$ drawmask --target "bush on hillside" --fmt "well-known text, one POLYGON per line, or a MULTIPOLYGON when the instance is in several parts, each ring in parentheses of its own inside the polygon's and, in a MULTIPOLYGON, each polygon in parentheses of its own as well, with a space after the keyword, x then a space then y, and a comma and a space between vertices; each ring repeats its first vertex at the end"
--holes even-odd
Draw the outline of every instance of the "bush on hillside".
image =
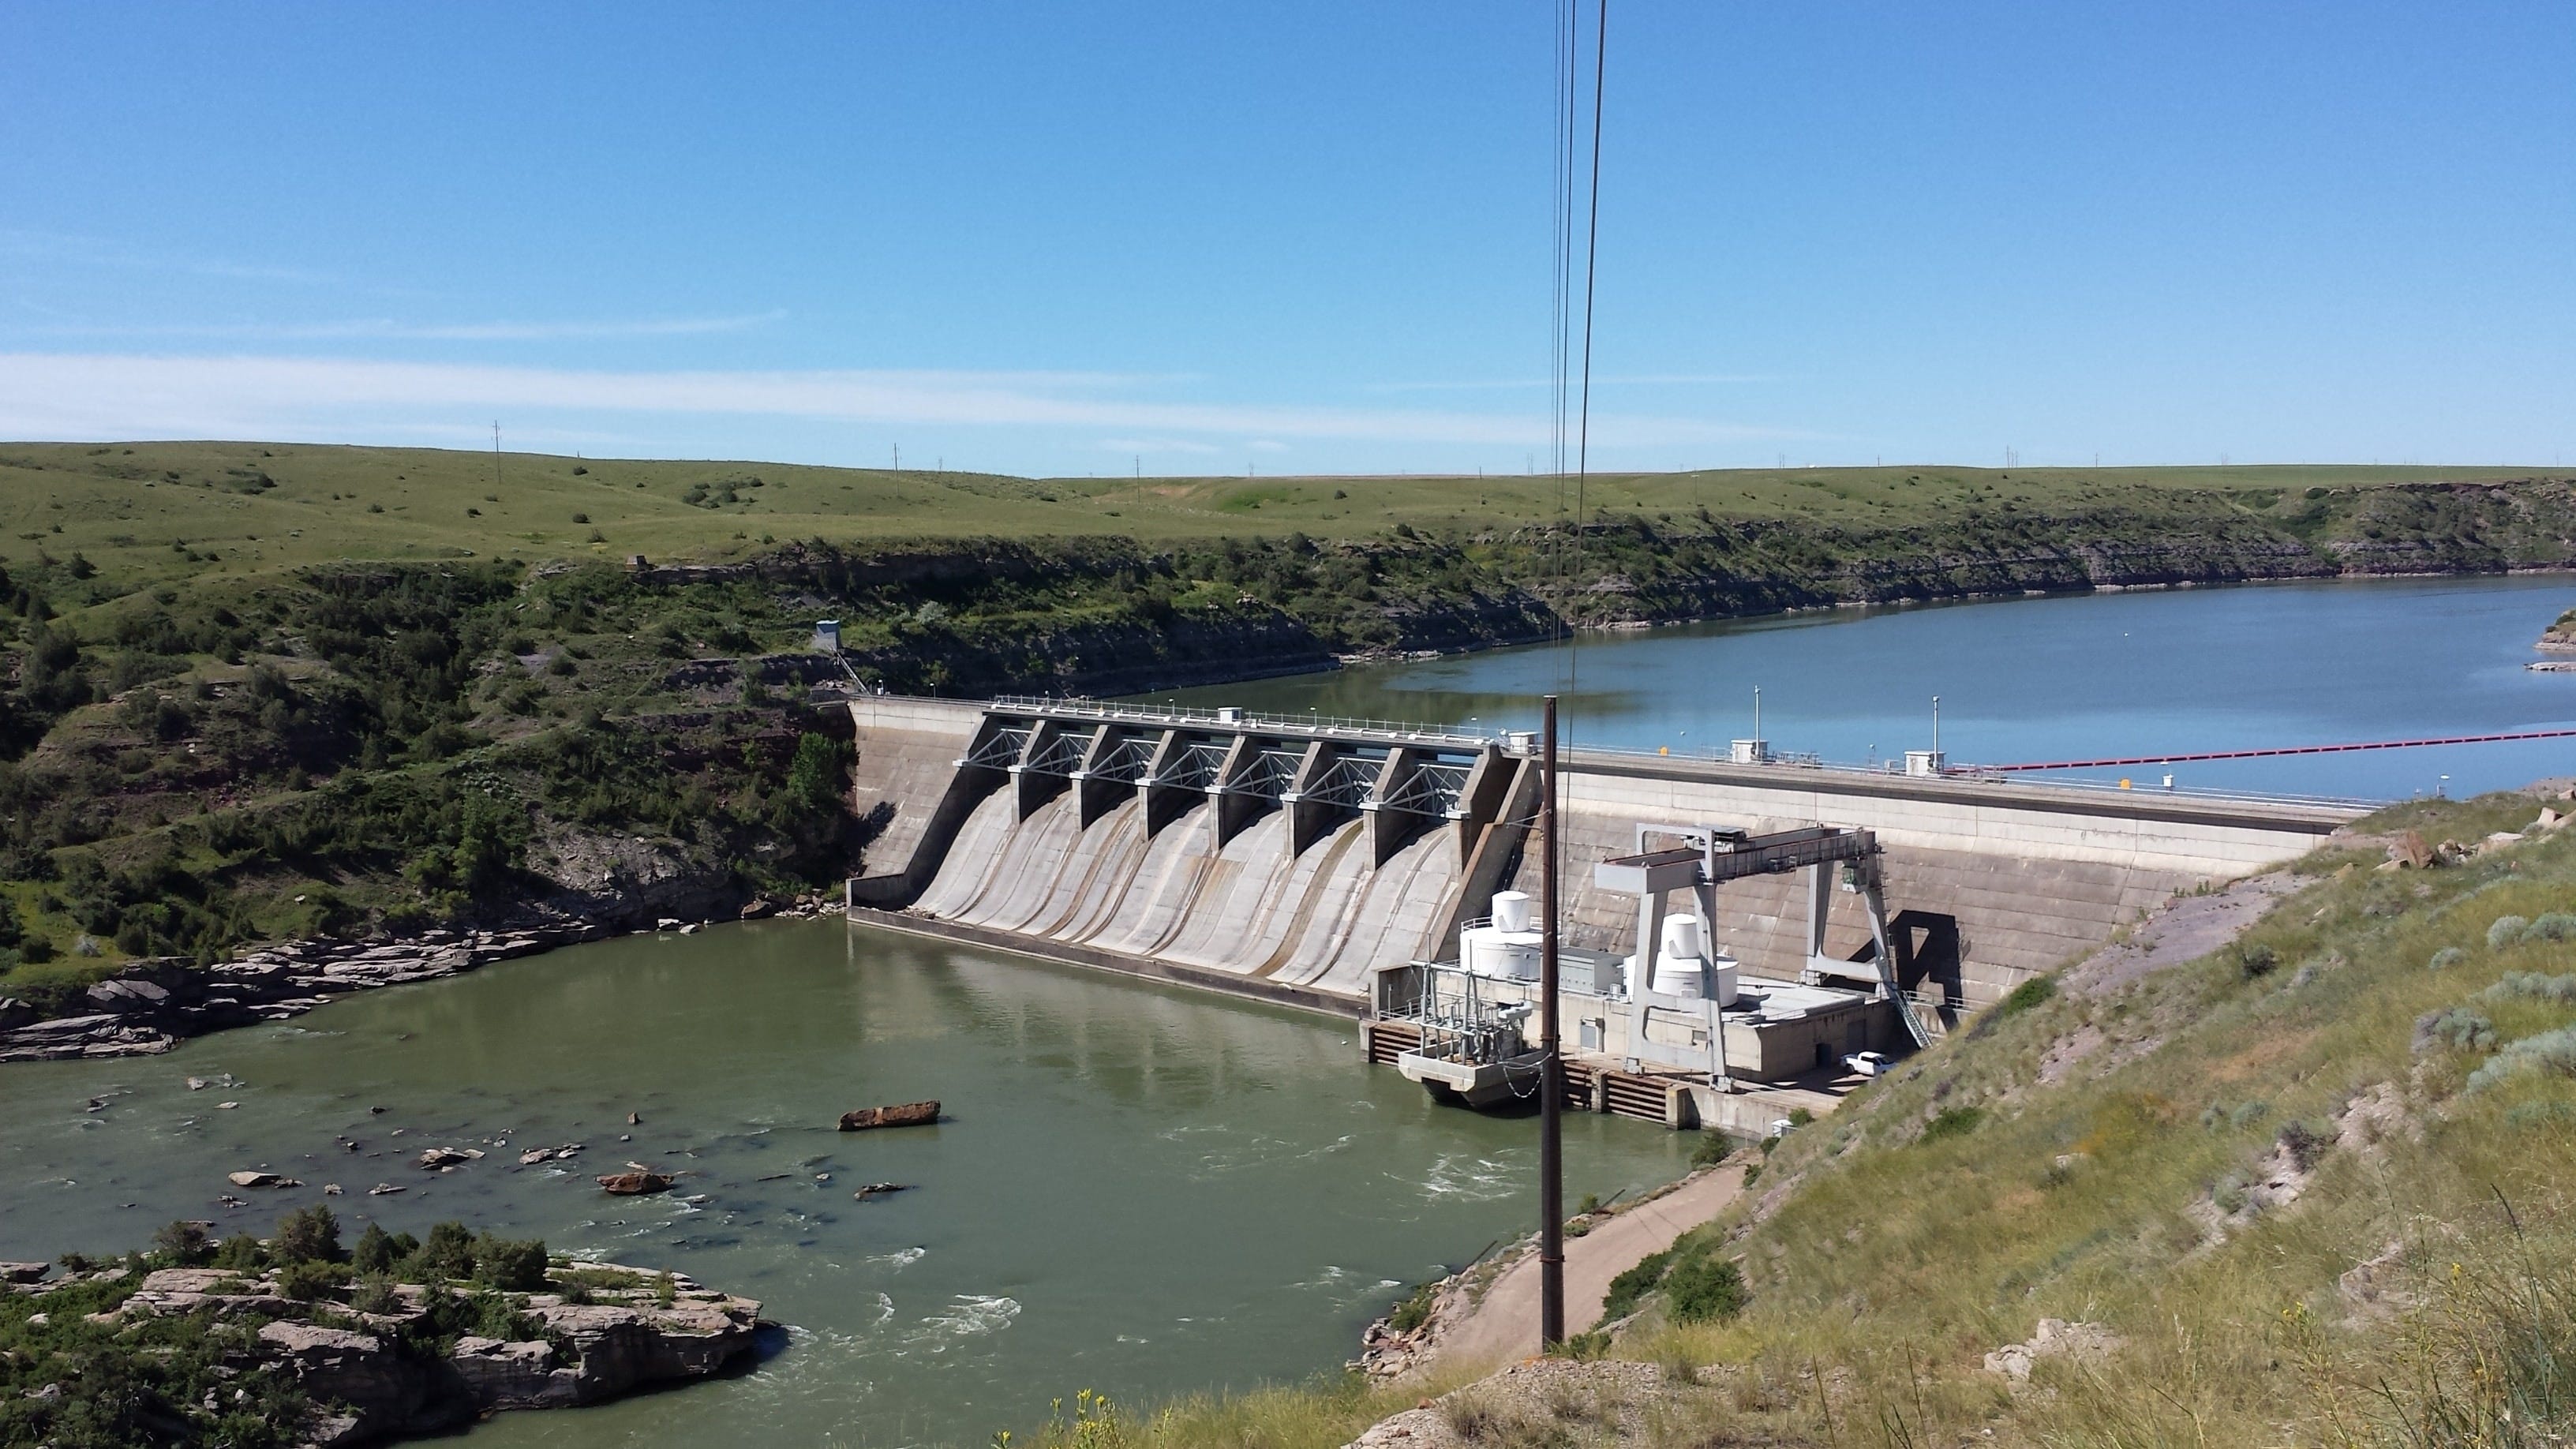
POLYGON ((2518 940, 2522 932, 2529 924, 2527 918, 2517 915, 2506 915, 2499 917, 2491 923, 2486 933, 2486 941, 2489 949, 2499 949, 2518 940))
POLYGON ((1647 1293, 1661 1285, 1672 1261, 1674 1250, 1669 1248, 1649 1255, 1612 1279, 1605 1296, 1601 1321, 1610 1322, 1629 1316, 1647 1293))
POLYGON ((1750 1298, 1740 1270, 1736 1264, 1710 1254, 1686 1259, 1669 1269, 1663 1285, 1675 1321, 1686 1324, 1732 1318, 1740 1313, 1750 1298))
POLYGON ((2466 1006, 2456 1006, 2427 1014, 2417 1020, 2413 1036, 2413 1051, 2420 1056, 2440 1046, 2459 1051, 2493 1049, 2497 1039, 2492 1019, 2466 1006))
POLYGON ((2576 914, 2549 912, 2535 919, 2521 933, 2519 939, 2524 943, 2532 943, 2576 939, 2576 914))
POLYGON ((2521 1039, 2508 1044, 2469 1077, 2465 1090, 2472 1092, 2482 1091, 2526 1071, 2540 1071, 2562 1076, 2576 1076, 2576 1027, 2566 1027, 2521 1039))
POLYGON ((2037 1007, 2054 998, 2058 990, 2055 979, 2044 976, 2035 976, 2023 982, 1996 1004, 1992 1014, 1996 1019, 2003 1019, 2037 1007))
POLYGON ((282 1219, 269 1246, 274 1260, 289 1264, 308 1262, 336 1263, 343 1258, 337 1219, 327 1206, 316 1205, 295 1211, 282 1219))

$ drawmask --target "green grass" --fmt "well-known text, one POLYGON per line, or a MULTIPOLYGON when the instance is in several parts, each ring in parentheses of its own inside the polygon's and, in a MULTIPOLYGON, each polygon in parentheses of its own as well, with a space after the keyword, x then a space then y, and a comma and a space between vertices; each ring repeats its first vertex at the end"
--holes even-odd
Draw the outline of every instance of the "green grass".
MULTIPOLYGON (((759 552, 765 541, 814 538, 847 543, 968 536, 1015 538, 1122 535, 1149 541, 1243 537, 1369 538, 1396 529, 1472 530, 1546 522, 1571 507, 1571 486, 1549 476, 1099 479, 831 468, 756 462, 631 460, 302 444, 210 443, 0 444, 0 566, 74 554, 134 578, 174 580, 350 558, 736 558, 759 552)), ((1987 469, 1936 467, 1606 474, 1590 479, 1583 501, 1592 511, 1652 518, 1797 519, 1844 528, 1890 528, 1972 509, 2057 515, 2115 506, 2148 512, 2215 500, 2293 531, 2350 517, 2363 492, 2394 483, 2532 477, 2531 469, 2252 466, 2223 468, 1987 469)))

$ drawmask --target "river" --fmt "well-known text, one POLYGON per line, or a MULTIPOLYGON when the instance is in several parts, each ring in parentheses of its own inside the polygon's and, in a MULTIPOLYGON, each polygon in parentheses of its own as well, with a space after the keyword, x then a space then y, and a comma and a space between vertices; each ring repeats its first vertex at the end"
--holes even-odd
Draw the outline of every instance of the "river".
MULTIPOLYGON (((570 1250, 681 1272, 760 1300, 793 1331, 786 1349, 750 1375, 589 1410, 504 1415, 471 1434, 475 1445, 976 1445, 1044 1419, 1050 1399, 1092 1387, 1124 1400, 1304 1378, 1336 1368, 1401 1289, 1532 1225, 1534 1124, 1433 1107, 1420 1088, 1361 1063, 1346 1022, 936 944, 833 921, 779 921, 594 943, 486 968, 465 978, 361 994, 284 1024, 218 1034, 154 1059, 12 1065, 0 1076, 0 1258, 123 1251, 178 1216, 261 1232, 334 1181, 346 1237, 371 1215, 398 1232, 452 1217, 570 1250), (847 1108, 936 1096, 949 1114, 939 1127, 844 1135, 833 1129, 847 1108), (668 1197, 611 1200, 591 1180, 630 1158, 688 1174, 668 1197), (307 1183, 226 1211, 227 1171, 266 1166, 307 1183), (483 1148, 486 1158, 442 1175, 408 1162, 440 1143, 483 1148), (585 1142, 572 1171, 516 1164, 522 1148, 585 1142), (918 1186, 861 1204, 851 1190, 877 1180, 918 1186), (234 1081, 192 1093, 188 1076, 234 1081)), ((1642 1123, 1570 1116, 1568 1196, 1641 1189, 1679 1176, 1693 1141, 1642 1123)))
MULTIPOLYGON (((2576 727, 2576 674, 2528 672, 2535 638, 2576 598, 2576 580, 2563 575, 2343 581, 2096 593, 1955 604, 1842 609, 1585 636, 1573 644, 1540 645, 1153 695, 1155 700, 1501 729, 1534 727, 1536 695, 1561 691, 1571 738, 1585 744, 1703 754, 1753 732, 1754 689, 1761 688, 1762 730, 1776 751, 1810 752, 1834 762, 1869 763, 1933 745, 1933 696, 1940 696, 1940 746, 1954 764, 2052 762, 2576 727)), ((2382 798, 2501 789, 2576 771, 2576 739, 2070 771, 2057 776, 2160 786, 2169 771, 2178 787, 2382 798)))
MULTIPOLYGON (((782 921, 597 943, 338 1002, 292 1023, 221 1034, 157 1059, 17 1065, 0 1073, 0 1258, 123 1250, 183 1215, 261 1231, 332 1181, 350 1234, 371 1216, 414 1233, 448 1216, 591 1255, 677 1270, 758 1299, 793 1330, 787 1348, 749 1375, 598 1409, 503 1416, 470 1436, 481 1445, 980 1445, 1086 1387, 1130 1400, 1328 1373, 1401 1288, 1530 1225, 1531 1124, 1432 1107, 1419 1089, 1361 1064, 1345 1023, 827 922, 782 921), (851 1136, 832 1129, 844 1109, 928 1096, 948 1103, 940 1127, 851 1136), (669 1198, 608 1200, 590 1180, 629 1158, 690 1173, 669 1198), (309 1184, 227 1211, 225 1172, 268 1166, 309 1184), (423 1146, 481 1145, 489 1156, 446 1175, 407 1166, 423 1146), (516 1165, 517 1150, 584 1141, 576 1171, 516 1165), (851 1189, 884 1179, 914 1190, 860 1204, 851 1189)), ((1503 727, 1530 723, 1534 695, 1563 688, 1580 741, 1692 752, 1749 731, 1755 685, 1774 747, 1857 761, 1929 744, 1932 694, 1953 760, 1993 762, 2530 729, 2576 720, 2576 676, 2526 673, 2531 641, 2576 592, 2565 578, 2499 578, 2175 590, 1794 616, 1659 630, 1195 691, 1192 702, 1503 727)), ((2176 766, 2181 785, 2383 796, 2504 787, 2576 767, 2564 741, 2176 766)), ((1690 1140, 1630 1121, 1572 1116, 1568 1196, 1638 1189, 1679 1175, 1690 1140)))

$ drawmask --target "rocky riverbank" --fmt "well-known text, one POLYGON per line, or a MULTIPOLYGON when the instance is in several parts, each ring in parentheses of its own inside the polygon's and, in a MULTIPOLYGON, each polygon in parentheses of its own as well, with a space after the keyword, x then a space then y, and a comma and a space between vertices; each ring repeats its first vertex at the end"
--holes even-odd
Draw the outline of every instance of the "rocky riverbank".
POLYGON ((152 1367, 135 1366, 123 1408, 150 1442, 195 1442, 230 1416, 265 1414, 275 1442, 342 1449, 452 1430, 499 1411, 593 1405, 648 1386, 713 1377, 752 1358, 766 1329, 758 1302, 705 1288, 681 1274, 558 1259, 549 1265, 538 1292, 501 1292, 485 1284, 463 1294, 444 1284, 363 1280, 355 1287, 317 1282, 311 1260, 271 1268, 153 1267, 143 1263, 31 1282, 43 1266, 0 1264, 0 1334, 21 1341, 6 1354, 10 1383, 20 1386, 0 1428, 48 1434, 95 1386, 81 1381, 123 1355, 158 1359, 152 1367), (196 1393, 199 1361, 210 1386, 196 1393))
MULTIPOLYGON (((252 949, 234 960, 200 965, 181 958, 148 958, 86 988, 74 1010, 44 1016, 22 1001, 0 997, 0 1062, 137 1056, 168 1052, 184 1039, 227 1028, 294 1017, 354 991, 451 977, 499 961, 622 933, 620 928, 594 918, 553 916, 495 929, 431 929, 403 939, 349 942, 324 937, 252 949)), ((831 903, 817 896, 782 907, 763 901, 741 909, 741 917, 821 914, 831 903)), ((653 929, 694 930, 701 923, 661 917, 653 929)))

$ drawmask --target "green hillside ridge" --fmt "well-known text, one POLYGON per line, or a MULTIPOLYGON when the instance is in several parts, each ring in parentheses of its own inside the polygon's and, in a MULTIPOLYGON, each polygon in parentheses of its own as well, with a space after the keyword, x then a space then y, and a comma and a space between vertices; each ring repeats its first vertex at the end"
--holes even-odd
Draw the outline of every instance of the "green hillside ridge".
POLYGON ((1555 479, 1066 480, 271 444, 0 445, 0 994, 55 1011, 134 957, 220 958, 255 940, 494 922, 549 900, 580 916, 649 921, 828 887, 861 864, 871 824, 839 818, 848 728, 835 687, 974 696, 1011 691, 1118 693, 1331 666, 1335 657, 1480 647, 1599 625, 1757 614, 1798 607, 2121 585, 2576 566, 2576 484, 2484 470, 2296 469, 2037 471, 1897 469, 1647 475, 1593 480, 1583 527, 1555 517, 1555 479), (655 899, 600 861, 654 853, 655 899), (813 620, 843 620, 844 661, 811 652, 813 620))
MULTIPOLYGON (((1514 1407, 1501 1381, 1444 1397, 1429 1442, 1479 1445, 2540 1446, 2576 1434, 2576 831, 2541 828, 2529 794, 2396 806, 2293 868, 2294 889, 2228 948, 2122 982, 2079 968, 1906 1063, 1758 1161, 1746 1196, 1675 1246, 1660 1279, 1631 1284, 1643 1308, 1583 1352, 1655 1366, 1651 1393, 1608 1373, 1540 1408, 1514 1407), (2446 868, 2386 871, 2368 834, 2406 830, 2469 840, 2520 828, 2524 839, 2446 868), (2042 1318, 2080 1325, 2056 1338, 2094 1348, 2037 1355, 2024 1382, 1987 1368, 1987 1354, 2035 1339, 2042 1318)), ((1196 1401, 1037 1434, 1040 1443, 1122 1446, 1337 1446, 1425 1390, 1335 1386, 1196 1401)))
MULTIPOLYGON (((0 563, 80 553, 101 567, 157 578, 267 570, 346 558, 422 559, 466 556, 742 558, 781 540, 871 541, 979 536, 1025 538, 1118 535, 1150 541, 1266 537, 1371 538, 1405 526, 1472 531, 1549 522, 1570 513, 1574 483, 1551 475, 1030 479, 988 474, 836 468, 757 462, 582 459, 550 455, 275 443, 0 444, 0 563)), ((2056 515, 2113 506, 2145 516, 2198 516, 2212 500, 2300 532, 2349 517, 2363 493, 2410 482, 2496 483, 2549 475, 2529 469, 2294 465, 2218 467, 1996 470, 1942 466, 1599 474, 1585 484, 1585 506, 1610 516, 1793 520, 1860 529, 1900 528, 1969 509, 2056 515)))

